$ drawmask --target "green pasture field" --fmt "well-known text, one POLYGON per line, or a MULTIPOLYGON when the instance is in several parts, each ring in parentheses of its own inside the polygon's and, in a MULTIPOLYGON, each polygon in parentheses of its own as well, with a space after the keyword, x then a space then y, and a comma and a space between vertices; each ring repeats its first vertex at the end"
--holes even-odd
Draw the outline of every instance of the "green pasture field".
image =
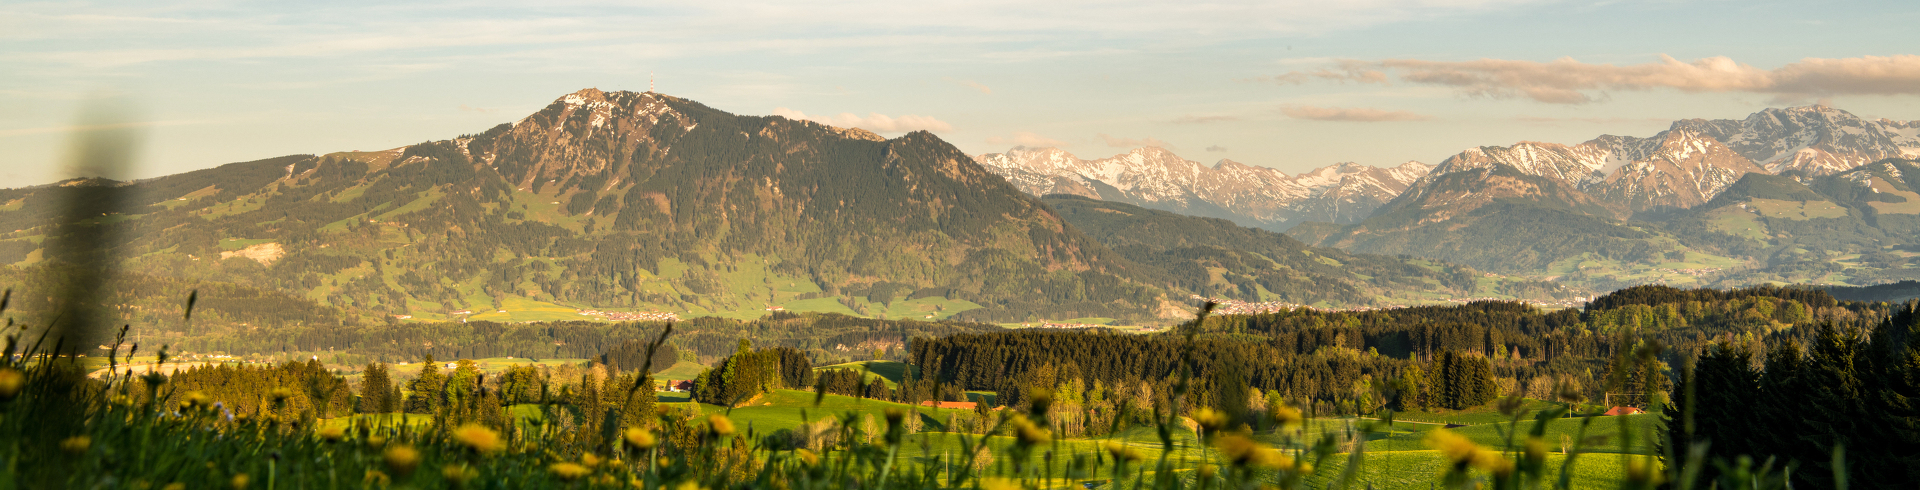
POLYGON ((904 363, 893 361, 858 361, 839 364, 814 367, 815 371, 835 369, 863 371, 863 382, 870 382, 875 378, 883 379, 890 389, 896 389, 906 379, 909 366, 904 363))

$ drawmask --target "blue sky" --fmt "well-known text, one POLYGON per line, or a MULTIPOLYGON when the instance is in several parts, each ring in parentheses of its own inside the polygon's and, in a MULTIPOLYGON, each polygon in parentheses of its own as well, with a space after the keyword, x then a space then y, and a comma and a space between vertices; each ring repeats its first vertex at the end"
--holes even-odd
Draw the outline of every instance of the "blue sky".
POLYGON ((960 2, 541 2, 539 6, 483 2, 0 2, 0 187, 35 185, 63 178, 76 132, 102 126, 78 116, 91 100, 117 100, 118 127, 138 129, 137 168, 119 178, 148 177, 285 154, 383 149, 470 133, 521 117, 580 88, 645 90, 652 72, 662 91, 736 113, 818 118, 893 135, 926 128, 970 153, 996 152, 1019 144, 1060 146, 1083 157, 1101 157, 1151 143, 1207 164, 1222 158, 1294 172, 1345 161, 1391 166, 1411 159, 1434 164, 1463 148, 1528 140, 1576 143, 1600 134, 1651 135, 1678 118, 1740 118, 1760 109, 1822 101, 1863 116, 1920 120, 1919 8, 1908 2, 1402 0, 1233 2, 989 1, 960 2))

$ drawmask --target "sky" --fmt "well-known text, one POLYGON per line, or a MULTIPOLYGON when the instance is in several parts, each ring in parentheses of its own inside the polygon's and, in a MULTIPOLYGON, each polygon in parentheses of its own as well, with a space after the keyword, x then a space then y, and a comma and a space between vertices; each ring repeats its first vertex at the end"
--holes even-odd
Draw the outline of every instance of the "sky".
POLYGON ((107 178, 146 178, 290 154, 385 149, 477 132, 521 118, 578 89, 656 90, 737 114, 778 115, 869 129, 889 137, 926 129, 973 155, 1021 146, 1057 146, 1084 158, 1106 157, 1142 146, 1160 146, 1202 164, 1225 159, 1296 173, 1345 161, 1386 167, 1409 161, 1436 163, 1465 148, 1528 141, 1578 143, 1602 134, 1649 136, 1684 118, 1738 119, 1765 108, 1824 103, 1868 118, 1920 119, 1920 10, 1909 2, 1434 0, 1140 2, 1134 1, 548 2, 0 1, 0 189, 52 183, 77 173, 75 143, 100 130, 133 134, 134 167, 107 178))

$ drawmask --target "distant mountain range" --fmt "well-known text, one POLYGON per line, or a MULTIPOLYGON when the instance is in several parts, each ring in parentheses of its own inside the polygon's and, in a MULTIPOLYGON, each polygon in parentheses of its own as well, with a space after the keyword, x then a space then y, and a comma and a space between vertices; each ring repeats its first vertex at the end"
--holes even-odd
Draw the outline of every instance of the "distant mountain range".
POLYGON ((1031 194, 1067 193, 1282 230, 1309 243, 1367 253, 1408 255, 1463 264, 1489 271, 1565 281, 1600 289, 1650 282, 1731 285, 1759 282, 1871 282, 1915 277, 1909 243, 1920 243, 1906 227, 1908 194, 1916 183, 1905 180, 1912 158, 1920 157, 1920 121, 1867 120, 1828 106, 1762 110, 1742 120, 1681 120, 1649 138, 1603 135, 1577 145, 1531 142, 1467 149, 1430 167, 1413 162, 1389 169, 1344 163, 1297 176, 1223 160, 1210 168, 1152 147, 1105 159, 1083 161, 1056 149, 1021 149, 973 157, 1031 194), (1723 207, 1740 203, 1757 221, 1732 230, 1723 207), (1809 214, 1774 205, 1774 201, 1791 202, 1809 214), (1767 192, 1726 195, 1733 188, 1767 192), (1781 191, 1784 181, 1805 190, 1781 191))
POLYGON ((973 156, 975 161, 1031 195, 1068 194, 1199 216, 1222 218, 1247 226, 1281 230, 1303 221, 1350 223, 1369 217, 1376 208, 1402 193, 1413 181, 1427 174, 1432 167, 1418 162, 1409 162, 1389 169, 1349 163, 1330 166, 1291 176, 1272 168, 1248 165, 1223 159, 1210 166, 1182 158, 1163 148, 1147 147, 1106 158, 1086 161, 1059 149, 1017 147, 1006 152, 973 156))
MULTIPOLYGON (((1024 181, 1004 179, 929 132, 887 139, 863 130, 774 117, 740 116, 665 94, 585 90, 566 95, 526 118, 474 134, 382 151, 285 156, 127 183, 87 180, 0 191, 0 231, 0 264, 12 264, 0 280, 49 264, 46 251, 64 194, 113 188, 130 204, 111 219, 139 238, 115 247, 144 285, 120 298, 143 306, 125 310, 129 321, 176 322, 179 297, 208 284, 246 284, 244 291, 251 303, 349 316, 346 322, 444 320, 524 321, 591 318, 757 317, 772 311, 825 311, 878 317, 1018 322, 1035 319, 1184 317, 1191 296, 1340 307, 1376 306, 1481 297, 1565 299, 1581 293, 1526 279, 1489 280, 1473 268, 1428 260, 1369 255, 1310 246, 1276 233, 1112 203, 1038 199, 1024 181), (1115 223, 1142 230, 1155 233, 1116 232, 1115 223)), ((1037 150, 1017 158, 1058 158, 1062 169, 1128 165, 1164 172, 1154 179, 1125 180, 1123 170, 1105 174, 1117 184, 1061 178, 1059 186, 1085 185, 1204 208, 1213 198, 1230 207, 1254 202, 1273 208, 1271 223, 1309 216, 1344 217, 1349 205, 1376 206, 1427 169, 1415 163, 1393 171, 1346 165, 1292 178, 1241 164, 1187 165, 1167 152, 1144 150, 1101 164, 1037 150), (1228 174, 1274 179, 1285 187, 1266 190, 1228 174), (1327 201, 1327 214, 1291 214, 1317 199, 1327 201)), ((228 303, 234 332, 276 322, 312 322, 315 315, 287 316, 228 303)))

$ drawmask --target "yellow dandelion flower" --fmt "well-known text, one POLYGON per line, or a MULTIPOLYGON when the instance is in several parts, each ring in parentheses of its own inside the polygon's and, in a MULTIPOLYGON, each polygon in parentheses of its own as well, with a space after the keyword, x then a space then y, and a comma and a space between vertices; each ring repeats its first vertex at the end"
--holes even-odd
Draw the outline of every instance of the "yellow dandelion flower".
POLYGON ((1012 418, 1011 422, 1014 426, 1018 442, 1024 445, 1043 445, 1051 442, 1051 433, 1046 429, 1040 427, 1025 417, 1017 415, 1012 418))
POLYGON ((344 439, 346 434, 346 430, 344 426, 328 426, 320 429, 317 434, 320 438, 329 442, 338 442, 344 439))
POLYGON ((1194 413, 1193 417, 1194 421, 1207 431, 1212 432, 1223 429, 1229 421, 1227 414, 1208 408, 1202 408, 1194 413))
POLYGON ((982 490, 1025 490, 1016 480, 1004 478, 986 478, 980 481, 982 490))
POLYGON ((376 449, 382 448, 387 442, 387 437, 380 435, 372 435, 367 438, 366 441, 369 446, 376 449))
POLYGON ((250 476, 244 473, 233 475, 229 481, 230 487, 235 490, 245 490, 250 483, 250 476))
POLYGON ((576 463, 568 462, 560 462, 549 466, 549 472, 563 480, 572 481, 591 474, 592 470, 585 466, 576 463))
POLYGON ((1284 427, 1292 427, 1301 425, 1304 420, 1302 411, 1298 408, 1282 404, 1275 404, 1269 412, 1269 418, 1274 422, 1284 427))
POLYGON ((704 490, 706 489, 697 483, 692 481, 687 481, 681 483, 674 488, 677 490, 704 490))
POLYGON ((1219 439, 1216 445, 1233 465, 1243 467, 1255 467, 1277 469, 1294 465, 1292 459, 1276 449, 1265 445, 1239 434, 1230 434, 1219 439))
POLYGON ((1217 473, 1216 467, 1210 464, 1203 464, 1198 469, 1198 474, 1201 479, 1211 479, 1215 477, 1217 473))
POLYGON ((581 455, 581 464, 582 464, 590 468, 597 468, 605 459, 591 453, 586 453, 581 455))
POLYGON ((628 446, 634 448, 644 450, 653 448, 657 443, 657 439, 651 431, 641 428, 628 428, 624 433, 624 439, 628 446))
POLYGON ((402 444, 389 447, 383 453, 384 461, 388 468, 396 474, 404 476, 411 473, 420 464, 420 455, 417 450, 407 445, 402 444))
POLYGON ((211 397, 200 391, 190 391, 184 395, 184 403, 185 408, 192 408, 205 407, 211 405, 211 397))
POLYGON ((1425 438, 1425 443, 1429 447, 1437 450, 1451 462, 1456 465, 1464 465, 1471 462, 1480 448, 1470 440, 1449 430, 1443 428, 1430 431, 1425 438))
POLYGON ((1473 467, 1501 477, 1509 475, 1515 467, 1514 463, 1498 452, 1483 449, 1475 452, 1471 459, 1470 463, 1473 467))
POLYGON ((183 483, 175 482, 174 483, 170 483, 162 487, 162 490, 185 490, 187 486, 183 483))
POLYGON ((287 388, 281 387, 270 391, 269 396, 270 400, 277 403, 284 402, 288 399, 294 397, 294 392, 287 388))
POLYGON ((820 458, 818 454, 810 450, 802 448, 795 450, 795 455, 806 465, 810 467, 819 465, 820 458))
POLYGON ((454 430, 451 435, 453 439, 474 450, 481 453, 491 453, 499 451, 505 448, 505 443, 496 431, 478 424, 469 423, 454 430))
POLYGON ((720 414, 711 414, 707 419, 710 432, 716 435, 724 436, 731 435, 734 431, 734 423, 724 415, 720 414))
POLYGON ((16 369, 10 368, 0 369, 0 400, 8 400, 16 396, 22 389, 25 386, 26 380, 24 373, 16 369))

